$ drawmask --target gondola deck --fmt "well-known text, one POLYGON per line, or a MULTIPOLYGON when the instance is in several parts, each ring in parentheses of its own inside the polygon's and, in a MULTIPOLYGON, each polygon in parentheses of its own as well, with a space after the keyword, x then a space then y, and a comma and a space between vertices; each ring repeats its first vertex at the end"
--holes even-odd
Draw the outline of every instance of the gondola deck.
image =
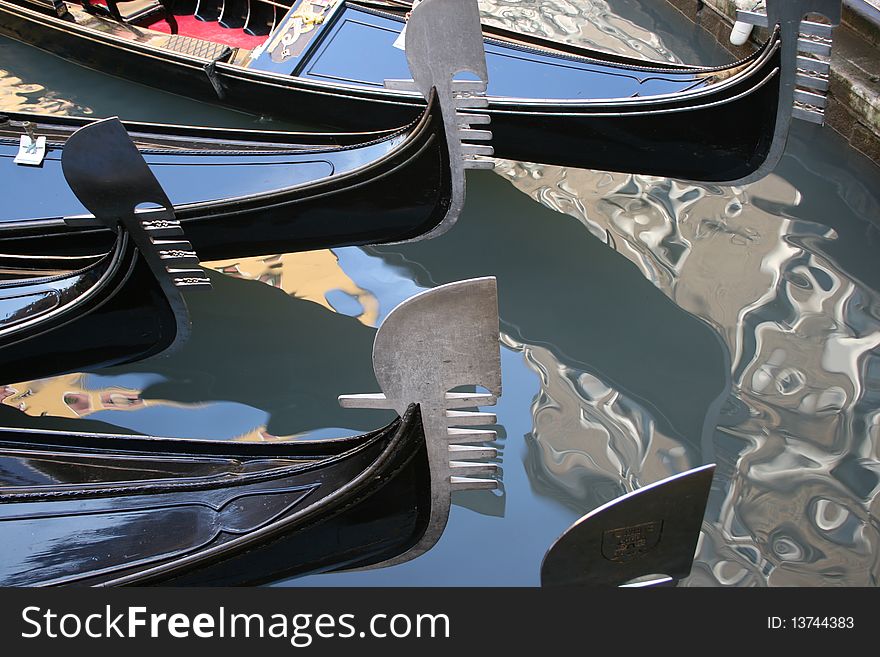
MULTIPOLYGON (((411 55, 421 61, 412 74, 424 84, 418 88, 428 104, 413 119, 383 130, 354 133, 307 133, 258 131, 147 124, 127 124, 127 129, 167 193, 190 240, 204 259, 220 259, 343 246, 398 242, 433 237, 452 227, 464 204, 465 168, 491 168, 491 146, 471 143, 489 140, 491 131, 471 128, 471 123, 484 127, 486 116, 464 112, 486 103, 480 92, 486 82, 459 82, 452 79, 461 66, 486 73, 477 24, 468 32, 472 47, 462 50, 452 43, 436 47, 419 41, 410 45, 411 55), (427 48, 431 56, 417 54, 427 48)), ((47 246, 74 256, 108 249, 109 237, 60 183, 60 159, 68 133, 89 121, 76 118, 10 113, 0 117, 0 166, 4 170, 3 182, 21 191, 10 198, 0 225, 0 250, 30 255, 47 246), (14 164, 21 139, 36 139, 46 139, 46 153, 39 167, 14 164), (58 194, 37 194, 36 190, 57 186, 58 194)))
MULTIPOLYGON (((830 52, 831 27, 802 20, 809 12, 823 14, 833 25, 839 23, 839 0, 769 0, 771 36, 763 49, 745 60, 720 67, 683 66, 640 61, 491 28, 484 31, 489 85, 487 114, 492 118, 495 154, 508 159, 664 176, 702 182, 743 183, 764 175, 774 167, 781 154, 793 115, 822 122, 822 80, 798 72, 806 66, 827 74, 827 63, 814 58, 798 59, 798 51, 830 52)), ((439 16, 436 29, 421 31, 405 20, 406 3, 392 1, 300 0, 294 3, 253 0, 206 0, 174 10, 229 26, 229 33, 243 29, 266 38, 257 48, 230 47, 184 35, 169 35, 107 17, 96 17, 63 0, 0 0, 2 32, 80 63, 181 94, 271 116, 359 130, 385 129, 412 120, 424 101, 411 91, 386 88, 384 80, 410 76, 398 38, 405 24, 408 38, 457 41, 461 26, 480 18, 473 0, 459 0, 420 11, 439 16)), ((160 11, 146 22, 166 26, 160 11)))

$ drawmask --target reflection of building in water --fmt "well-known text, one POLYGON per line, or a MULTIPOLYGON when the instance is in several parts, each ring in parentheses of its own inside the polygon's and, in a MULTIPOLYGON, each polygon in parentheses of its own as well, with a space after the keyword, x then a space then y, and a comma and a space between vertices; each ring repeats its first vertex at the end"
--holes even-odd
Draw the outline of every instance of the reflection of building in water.
POLYGON ((328 249, 316 251, 227 260, 205 263, 208 267, 232 276, 252 280, 257 280, 281 289, 290 295, 317 303, 333 311, 337 310, 328 298, 329 293, 341 293, 357 301, 362 311, 355 316, 367 326, 376 326, 379 312, 379 302, 373 294, 359 287, 341 268, 334 253, 328 249))
POLYGON ((592 0, 576 2, 565 0, 479 0, 483 21, 488 24, 557 41, 587 46, 623 55, 662 61, 678 61, 656 34, 613 13, 605 0, 592 0))
POLYGON ((70 418, 85 417, 101 410, 131 410, 155 403, 141 399, 138 391, 114 386, 96 390, 86 389, 84 381, 86 374, 69 374, 61 376, 9 385, 0 388, 0 402, 33 416, 45 415, 70 418))
MULTIPOLYGON (((822 245, 837 237, 831 228, 796 219, 801 194, 786 181, 774 175, 746 188, 712 188, 647 177, 502 162, 498 171, 521 190, 550 207, 579 218, 590 231, 638 266, 644 275, 682 308, 710 323, 725 340, 731 353, 734 393, 744 410, 718 430, 719 461, 730 461, 716 475, 725 499, 711 504, 693 583, 732 584, 877 584, 880 574, 877 552, 880 499, 880 454, 878 450, 878 391, 866 385, 871 371, 877 370, 880 327, 878 292, 849 277, 823 250, 822 245)), ((645 468, 645 456, 676 453, 675 447, 656 448, 658 437, 643 414, 602 383, 548 359, 540 350, 527 349, 529 360, 542 377, 542 393, 534 404, 533 473, 543 473, 535 487, 556 487, 553 496, 593 502, 579 486, 587 479, 606 482, 606 487, 642 485, 692 465, 658 457, 661 467, 645 468)))
POLYGON ((53 114, 71 114, 83 116, 91 115, 91 110, 66 99, 38 84, 28 83, 0 67, 0 108, 8 112, 31 112, 53 114))
MULTIPOLYGON (((376 326, 379 312, 379 303, 375 296, 359 287, 340 267, 335 255, 329 250, 229 260, 205 264, 230 276, 259 281, 281 289, 293 296, 319 304, 333 311, 337 311, 327 297, 334 293, 353 299, 359 307, 358 320, 368 326, 376 326)), ((0 388, 0 403, 16 408, 30 416, 49 416, 63 418, 87 417, 100 412, 124 410, 134 412, 157 407, 173 408, 184 414, 197 414, 207 406, 203 403, 188 404, 162 399, 143 399, 141 389, 102 383, 97 386, 89 386, 87 374, 69 374, 46 379, 16 383, 0 388)), ((278 438, 267 431, 265 426, 261 425, 241 431, 235 436, 235 440, 269 440, 278 438)), ((195 422, 181 418, 181 422, 195 422)), ((215 406, 224 402, 211 402, 215 406)))
POLYGON ((529 366, 539 374, 542 390, 532 403, 533 431, 527 438, 529 453, 527 464, 532 484, 540 493, 558 499, 583 514, 635 488, 643 482, 656 481, 693 467, 683 446, 658 430, 649 412, 622 393, 610 387, 592 374, 578 371, 559 362, 550 351, 541 347, 519 345, 529 366))

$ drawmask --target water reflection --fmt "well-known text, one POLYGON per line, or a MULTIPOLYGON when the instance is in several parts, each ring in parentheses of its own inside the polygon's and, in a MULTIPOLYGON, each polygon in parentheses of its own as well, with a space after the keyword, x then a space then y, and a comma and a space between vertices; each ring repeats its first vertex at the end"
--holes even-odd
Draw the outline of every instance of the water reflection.
MULTIPOLYGON (((880 238, 880 174, 826 129, 798 126, 776 174, 745 188, 694 185, 665 179, 502 162, 495 173, 469 174, 468 207, 454 231, 431 243, 219 262, 213 298, 192 296, 195 337, 178 357, 103 372, 12 386, 0 411, 22 423, 52 420, 79 427, 163 428, 212 435, 225 426, 230 438, 254 439, 374 428, 381 420, 336 407, 336 394, 375 390, 368 356, 374 327, 391 307, 417 290, 468 276, 497 275, 505 352, 505 393, 498 413, 509 434, 505 464, 506 509, 491 499, 493 520, 457 512, 441 545, 430 555, 370 583, 534 584, 542 551, 573 518, 620 494, 711 460, 719 464, 690 585, 877 585, 880 502, 880 238), (487 560, 474 555, 474 543, 484 546, 487 560)), ((507 27, 654 59, 708 63, 725 61, 718 48, 693 39, 693 30, 666 4, 619 0, 581 2, 484 0, 482 10, 507 27)), ((46 103, 46 111, 79 112, 83 88, 40 53, 0 40, 24 58, 0 75, 1 100, 23 109, 46 103)), ((181 100, 161 94, 150 102, 130 101, 168 119, 181 100)), ((92 90, 96 113, 119 112, 112 93, 92 90)), ((340 574, 342 585, 361 580, 340 574)))
POLYGON ((269 439, 278 436, 294 436, 320 429, 323 437, 373 429, 384 424, 390 416, 378 411, 340 410, 336 398, 340 394, 376 390, 370 356, 375 329, 349 316, 333 312, 313 302, 296 298, 259 282, 212 274, 213 292, 188 296, 193 324, 192 338, 171 356, 101 370, 99 375, 81 375, 9 385, 3 403, 36 418, 49 414, 58 418, 86 417, 138 432, 190 438, 269 439), (336 428, 327 423, 336 417, 344 421, 336 428), (104 400, 126 400, 127 404, 104 404, 104 400), (334 345, 332 349, 318 348, 324 344, 334 345))
POLYGON ((710 65, 727 63, 730 57, 702 30, 697 29, 683 16, 660 3, 646 3, 639 0, 479 0, 483 21, 488 24, 557 41, 581 45, 622 55, 659 61, 694 63, 710 65))
MULTIPOLYGON (((729 350, 734 399, 712 440, 728 467, 720 470, 724 489, 709 514, 694 584, 851 585, 876 584, 880 571, 876 556, 879 467, 877 446, 877 349, 880 344, 877 281, 874 213, 852 214, 878 207, 868 185, 843 167, 815 166, 807 145, 819 144, 820 155, 834 155, 834 136, 801 128, 776 174, 746 188, 715 188, 646 177, 610 174, 504 162, 499 171, 515 186, 547 206, 577 218, 589 232, 610 244, 677 305, 714 326, 729 350)), ((638 464, 654 438, 615 406, 617 392, 591 379, 580 391, 575 383, 583 374, 536 358, 543 372, 561 372, 569 385, 557 386, 535 405, 536 435, 539 481, 555 483, 561 493, 594 505, 595 499, 572 486, 583 472, 620 472, 617 444, 637 441, 626 462, 638 464), (544 431, 538 419, 555 413, 569 405, 569 426, 544 431), (593 419, 603 404, 602 421, 593 419)), ((648 472, 635 486, 660 478, 648 472)))

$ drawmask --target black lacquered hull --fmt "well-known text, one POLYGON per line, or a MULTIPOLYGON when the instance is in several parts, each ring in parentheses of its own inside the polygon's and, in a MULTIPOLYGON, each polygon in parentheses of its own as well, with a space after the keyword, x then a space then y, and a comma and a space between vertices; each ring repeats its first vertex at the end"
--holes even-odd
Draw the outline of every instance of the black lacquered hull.
POLYGON ((491 112, 493 135, 507 148, 495 151, 503 157, 521 161, 546 162, 574 167, 651 175, 695 181, 722 183, 742 179, 757 171, 768 157, 776 128, 779 77, 777 52, 762 71, 733 86, 723 96, 707 98, 704 103, 685 105, 673 102, 659 103, 641 113, 604 114, 600 112, 582 113, 570 112, 552 116, 530 111, 525 108, 491 112))
MULTIPOLYGON (((555 44, 534 44, 526 37, 514 47, 487 40, 490 80, 488 113, 492 118, 493 144, 496 157, 557 165, 645 174, 707 182, 733 182, 755 173, 766 160, 776 127, 776 109, 780 94, 780 77, 773 74, 773 63, 759 53, 747 60, 720 69, 650 64, 581 49, 569 54, 564 46, 549 54, 544 50, 555 44), (603 78, 633 77, 633 83, 615 96, 615 90, 598 89, 595 97, 585 97, 583 89, 571 97, 564 97, 565 75, 547 89, 531 89, 526 81, 537 79, 535 73, 568 65, 607 73, 603 78), (492 77, 500 75, 505 80, 522 80, 520 92, 495 96, 492 77), (665 80, 650 94, 631 94, 655 77, 665 80), (525 64, 510 64, 521 51, 525 64), (504 65, 492 66, 504 54, 504 65), (734 84, 728 77, 743 78, 734 84)), ((355 130, 383 129, 414 119, 424 103, 412 95, 389 93, 380 87, 381 77, 400 77, 399 64, 390 54, 379 55, 372 79, 359 85, 337 85, 305 75, 282 75, 221 63, 215 68, 224 93, 220 99, 205 75, 203 64, 174 53, 155 54, 158 49, 135 43, 124 44, 104 36, 92 37, 84 48, 83 30, 31 11, 28 15, 7 0, 0 0, 3 32, 96 69, 203 100, 263 114, 355 130)), ((345 12, 359 12, 356 18, 371 21, 376 30, 394 24, 395 18, 351 8, 345 12)), ((337 46, 342 54, 358 51, 358 43, 337 46)), ((513 87, 499 82, 496 87, 509 93, 513 87)))
MULTIPOLYGON (((72 299, 48 310, 16 324, 0 326, 0 385, 90 368, 117 365, 148 357, 167 349, 179 336, 181 322, 152 271, 130 239, 123 235, 116 239, 113 250, 92 269, 99 269, 95 279, 80 289, 71 286, 72 299)), ((0 295, 13 300, 30 298, 29 286, 8 283, 0 287, 0 295)))
MULTIPOLYGON (((158 149, 146 156, 169 195, 186 234, 202 259, 220 259, 343 246, 394 242, 414 238, 436 227, 444 218, 451 202, 452 186, 448 152, 439 104, 435 103, 412 124, 396 132, 372 140, 368 134, 352 145, 291 144, 288 152, 278 146, 261 154, 257 143, 240 153, 200 151, 207 141, 195 130, 187 140, 188 154, 158 149), (226 181, 234 187, 233 197, 223 198, 226 181), (264 178, 274 175, 275 184, 268 184, 264 178), (284 176, 271 172, 285 166, 284 176)), ((104 229, 88 227, 88 221, 62 219, 85 212, 72 196, 47 207, 26 207, 39 189, 66 189, 59 162, 64 143, 58 143, 40 169, 16 169, 9 161, 9 172, 21 178, 8 183, 35 193, 21 196, 20 208, 10 208, 0 225, 0 247, 7 252, 33 255, 51 248, 59 252, 89 253, 108 248, 112 235, 104 229)), ((12 137, 4 147, 4 159, 12 157, 15 148, 12 137)), ((35 117, 14 114, 12 120, 39 120, 35 117)), ((65 128, 77 122, 73 119, 66 119, 65 128)), ((139 133, 143 139, 151 138, 150 133, 139 133)), ((228 131, 230 138, 240 136, 234 131, 228 131)))
POLYGON ((0 523, 8 550, 0 563, 0 580, 5 585, 119 585, 123 584, 238 585, 381 561, 406 550, 422 536, 429 513, 430 481, 419 412, 414 406, 400 419, 378 431, 349 439, 295 443, 226 443, 57 433, 0 429, 0 523))

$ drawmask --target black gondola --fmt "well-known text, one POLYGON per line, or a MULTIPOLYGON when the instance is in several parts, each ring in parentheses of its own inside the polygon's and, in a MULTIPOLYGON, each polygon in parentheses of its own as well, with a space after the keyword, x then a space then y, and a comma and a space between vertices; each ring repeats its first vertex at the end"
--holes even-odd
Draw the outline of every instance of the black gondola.
POLYGON ((497 487, 496 479, 474 476, 494 473, 494 449, 470 444, 494 440, 494 432, 477 429, 448 429, 449 424, 475 425, 495 421, 492 414, 447 410, 494 404, 500 392, 500 357, 497 336, 497 301, 494 279, 480 279, 441 286, 405 301, 382 322, 372 355, 383 394, 344 396, 345 407, 393 408, 400 416, 384 429, 349 438, 315 441, 244 442, 174 439, 93 431, 52 429, 50 418, 32 418, 25 427, 0 429, 0 527, 7 549, 0 561, 0 585, 119 585, 123 584, 240 585, 329 570, 378 567, 414 558, 431 547, 443 532, 453 490, 497 487), (458 385, 483 385, 490 393, 448 393, 458 385))
POLYGON ((430 517, 431 484, 420 414, 415 406, 384 429, 348 439, 283 443, 246 443, 164 439, 27 430, 0 430, 0 525, 6 548, 0 562, 0 581, 3 585, 192 584, 254 584, 273 577, 290 576, 334 568, 366 565, 398 555, 420 540, 430 517))
POLYGON ((105 119, 72 135, 63 161, 64 174, 73 189, 113 237, 112 247, 106 254, 82 257, 59 255, 48 246, 36 255, 6 254, 0 256, 0 382, 5 383, 81 369, 130 362, 163 352, 187 337, 190 322, 179 287, 210 288, 210 283, 173 215, 166 196, 118 121, 105 119), (145 225, 136 215, 135 207, 139 202, 149 202, 161 207, 145 225), (122 188, 124 195, 113 193, 122 188))
MULTIPOLYGON (((448 429, 459 408, 493 404, 500 393, 497 298, 494 279, 484 278, 439 287, 406 300, 388 315, 377 333, 373 353, 376 376, 385 394, 347 396, 345 406, 394 409, 400 417, 384 429, 348 439, 263 444, 184 440, 111 433, 51 430, 40 419, 27 428, 0 428, 0 530, 8 550, 0 561, 0 585, 173 583, 178 584, 240 584, 340 567, 370 567, 416 556, 435 542, 445 526, 452 489, 494 488, 498 481, 470 476, 494 471, 494 465, 470 462, 493 456, 493 448, 449 444, 493 440, 494 432, 448 429), (489 394, 447 392, 461 385, 484 385, 489 394)), ((133 335, 152 338, 151 326, 130 325, 141 315, 115 323, 103 308, 142 291, 125 280, 107 288, 86 285, 97 275, 116 279, 120 258, 132 268, 143 262, 169 308, 176 330, 148 344, 150 354, 166 346, 187 329, 186 309, 176 285, 209 285, 190 244, 181 238, 170 201, 118 120, 108 119, 82 128, 69 138, 63 157, 63 174, 76 196, 105 225, 118 227, 117 249, 72 274, 14 283, 0 305, 7 320, 0 333, 0 376, 8 381, 121 360, 113 350, 116 331, 127 346, 133 335), (145 204, 155 207, 146 217, 136 209, 145 204), (46 308, 44 298, 59 302, 46 308)), ((471 425, 495 420, 490 414, 472 413, 461 421, 471 425)), ((128 349, 122 361, 148 355, 128 349)))
MULTIPOLYGON (((491 167, 492 161, 480 158, 492 151, 488 146, 469 144, 464 140, 487 140, 490 131, 469 129, 468 123, 479 119, 459 115, 460 105, 474 106, 458 89, 474 87, 451 79, 461 61, 432 62, 414 74, 429 102, 424 110, 392 129, 358 133, 294 133, 129 123, 127 129, 172 201, 177 217, 201 258, 216 259, 344 246, 406 241, 441 234, 453 224, 464 202, 464 168, 491 167)), ((60 161, 68 135, 90 121, 79 118, 9 113, 0 117, 0 160, 2 188, 17 191, 7 195, 0 227, 0 252, 36 255, 47 248, 64 249, 70 255, 87 255, 109 249, 112 238, 63 185, 60 161), (13 164, 23 140, 46 139, 46 154, 38 166, 13 164)), ((478 47, 469 49, 476 61, 463 62, 472 69, 484 67, 484 55, 478 47)), ((479 46, 479 33, 472 37, 479 46)))
MULTIPOLYGON (((810 13, 821 13, 837 25, 840 17, 840 0, 768 0, 771 31, 766 44, 751 57, 724 67, 684 66, 638 60, 484 27, 490 82, 487 95, 498 157, 553 164, 656 175, 707 182, 746 182, 770 171, 781 156, 792 116, 822 122, 828 62, 798 57, 799 47, 813 53, 830 51, 831 26, 802 20, 810 13), (823 42, 801 40, 801 32, 827 40, 823 42)), ((383 129, 412 119, 424 101, 411 91, 385 88, 384 80, 407 76, 407 59, 395 44, 405 24, 407 40, 437 37, 437 25, 443 25, 443 39, 454 43, 465 25, 479 21, 476 1, 424 2, 405 23, 407 4, 394 0, 296 0, 244 0, 178 2, 172 14, 157 0, 149 17, 118 10, 136 4, 110 0, 110 11, 63 0, 0 0, 0 32, 82 64, 181 94, 268 115, 339 126, 348 129, 383 129), (245 22, 227 19, 246 15, 245 22)))

